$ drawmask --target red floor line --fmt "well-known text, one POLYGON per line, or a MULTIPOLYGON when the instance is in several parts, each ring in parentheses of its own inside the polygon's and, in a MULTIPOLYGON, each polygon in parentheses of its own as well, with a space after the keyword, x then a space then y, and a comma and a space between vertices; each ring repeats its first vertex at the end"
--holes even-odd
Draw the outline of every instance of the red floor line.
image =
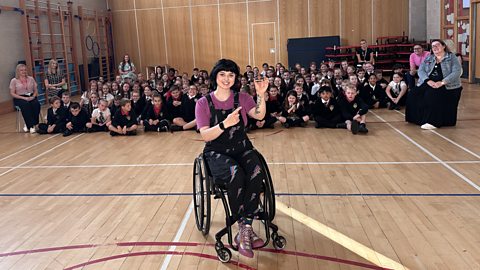
MULTIPOLYGON (((118 242, 120 243, 108 244, 93 244, 81 245, 63 246, 47 248, 27 250, 5 253, 0 253, 0 258, 3 257, 39 253, 56 251, 92 248, 113 245, 125 247, 144 246, 191 246, 189 247, 198 246, 215 246, 211 243, 185 242, 118 242)), ((262 248, 261 251, 273 253, 290 255, 315 259, 320 260, 335 262, 342 264, 357 266, 368 269, 383 270, 389 269, 378 266, 349 260, 326 256, 295 251, 281 250, 281 251, 269 248, 262 248)), ((173 255, 186 255, 197 256, 217 260, 218 257, 199 253, 163 251, 155 251, 154 253, 142 252, 117 255, 99 259, 73 266, 65 269, 74 269, 88 265, 110 260, 132 256, 145 256, 162 254, 173 255)), ((246 268, 236 262, 231 262, 240 267, 247 269, 254 269, 252 268, 246 268)))
MULTIPOLYGON (((164 255, 186 255, 209 259, 213 260, 217 260, 216 256, 193 252, 189 252, 167 251, 150 251, 146 252, 138 252, 122 254, 106 257, 75 265, 70 267, 64 268, 64 270, 71 270, 81 268, 85 266, 91 265, 108 261, 123 258, 141 256, 164 255)), ((256 269, 244 264, 240 263, 236 261, 230 261, 230 263, 244 269, 251 270, 256 270, 256 269)))

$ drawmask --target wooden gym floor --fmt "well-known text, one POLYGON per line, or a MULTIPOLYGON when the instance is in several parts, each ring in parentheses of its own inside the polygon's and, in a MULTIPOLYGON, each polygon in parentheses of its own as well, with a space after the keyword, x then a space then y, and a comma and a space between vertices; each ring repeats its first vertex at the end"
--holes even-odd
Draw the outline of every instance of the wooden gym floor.
POLYGON ((249 135, 269 164, 277 194, 278 209, 275 221, 288 242, 284 253, 275 252, 272 248, 256 251, 252 260, 233 253, 232 263, 222 264, 216 258, 213 235, 224 225, 224 212, 218 200, 213 201, 213 222, 210 234, 206 239, 196 230, 192 208, 192 162, 204 146, 196 132, 139 134, 135 137, 111 137, 107 134, 78 134, 65 138, 60 135, 45 136, 15 133, 15 113, 0 116, 0 269, 270 269, 440 269, 480 269, 480 131, 480 86, 465 85, 459 109, 459 119, 457 127, 426 131, 404 122, 402 112, 379 110, 368 113, 368 136, 353 135, 344 130, 321 130, 313 128, 313 122, 306 128, 282 129, 255 131, 249 135))

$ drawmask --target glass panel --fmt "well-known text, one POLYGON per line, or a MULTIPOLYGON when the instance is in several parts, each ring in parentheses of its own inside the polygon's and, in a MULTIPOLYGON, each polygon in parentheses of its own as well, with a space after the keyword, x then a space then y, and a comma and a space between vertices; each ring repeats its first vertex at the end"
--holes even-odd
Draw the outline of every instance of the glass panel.
POLYGON ((469 16, 470 2, 470 0, 458 0, 458 4, 457 11, 458 16, 469 16))
POLYGON ((470 47, 469 46, 469 36, 470 30, 469 32, 470 25, 469 20, 459 20, 457 23, 457 52, 462 54, 464 56, 469 56, 470 47))

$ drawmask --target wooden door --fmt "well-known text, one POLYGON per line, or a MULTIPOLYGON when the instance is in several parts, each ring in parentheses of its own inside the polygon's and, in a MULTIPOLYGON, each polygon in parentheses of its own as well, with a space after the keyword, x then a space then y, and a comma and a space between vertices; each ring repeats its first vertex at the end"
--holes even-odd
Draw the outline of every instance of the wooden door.
POLYGON ((254 66, 258 66, 261 70, 262 63, 267 63, 271 66, 275 66, 277 59, 276 36, 276 27, 275 22, 269 22, 265 23, 255 23, 251 25, 252 45, 252 53, 253 51, 252 63, 254 66))

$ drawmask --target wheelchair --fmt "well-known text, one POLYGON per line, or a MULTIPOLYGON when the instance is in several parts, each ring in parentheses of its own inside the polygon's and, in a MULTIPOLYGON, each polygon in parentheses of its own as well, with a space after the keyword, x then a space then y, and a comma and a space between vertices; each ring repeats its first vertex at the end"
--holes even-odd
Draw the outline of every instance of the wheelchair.
MULTIPOLYGON (((226 215, 226 226, 215 234, 216 241, 215 246, 217 257, 220 261, 225 263, 230 261, 232 254, 229 248, 225 247, 221 239, 226 233, 228 236, 228 243, 233 250, 238 251, 238 247, 232 243, 232 226, 238 221, 231 214, 227 196, 227 186, 217 183, 215 183, 208 167, 208 165, 202 152, 194 161, 193 174, 193 193, 195 220, 197 229, 204 235, 208 235, 211 223, 211 196, 213 195, 215 199, 221 199, 226 215)), ((254 151, 260 159, 261 165, 266 177, 262 183, 262 191, 259 202, 261 210, 256 214, 255 219, 261 221, 265 229, 265 233, 266 237, 264 245, 260 248, 267 246, 271 239, 274 248, 277 250, 283 250, 286 245, 286 239, 282 236, 278 234, 278 226, 272 223, 275 216, 275 195, 271 175, 264 158, 256 149, 254 151)))

